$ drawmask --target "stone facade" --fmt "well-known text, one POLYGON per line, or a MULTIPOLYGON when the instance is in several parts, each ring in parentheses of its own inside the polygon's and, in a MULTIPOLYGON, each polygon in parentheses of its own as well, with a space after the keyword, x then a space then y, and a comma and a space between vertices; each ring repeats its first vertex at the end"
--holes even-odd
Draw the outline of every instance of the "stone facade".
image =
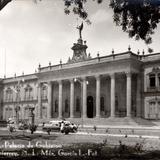
POLYGON ((129 48, 127 52, 108 55, 101 58, 98 53, 97 57, 93 58, 86 52, 87 47, 86 43, 82 39, 78 39, 78 42, 74 44, 72 48, 73 52, 73 57, 69 59, 67 63, 61 63, 53 66, 51 65, 44 67, 39 66, 38 72, 30 75, 24 75, 17 77, 5 78, 0 81, 0 103, 1 113, 0 115, 1 119, 7 119, 11 117, 19 117, 19 119, 29 119, 30 106, 35 108, 34 113, 35 113, 36 121, 45 121, 57 118, 59 119, 66 118, 105 118, 106 120, 110 117, 139 117, 147 119, 160 119, 160 53, 141 55, 133 53, 129 48))

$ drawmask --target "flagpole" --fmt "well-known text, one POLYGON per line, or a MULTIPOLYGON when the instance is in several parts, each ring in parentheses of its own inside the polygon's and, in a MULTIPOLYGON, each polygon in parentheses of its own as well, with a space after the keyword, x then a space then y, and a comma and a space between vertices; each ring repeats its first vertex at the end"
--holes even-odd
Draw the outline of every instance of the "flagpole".
POLYGON ((4 74, 6 78, 6 47, 5 49, 5 53, 4 57, 5 55, 4 60, 5 58, 4 67, 4 74))

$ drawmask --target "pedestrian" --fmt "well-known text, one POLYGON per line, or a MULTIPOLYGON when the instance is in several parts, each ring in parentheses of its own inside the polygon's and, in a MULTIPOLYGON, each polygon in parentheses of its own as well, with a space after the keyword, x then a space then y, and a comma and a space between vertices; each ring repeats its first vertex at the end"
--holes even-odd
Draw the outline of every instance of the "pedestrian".
POLYGON ((60 130, 62 134, 64 131, 64 127, 65 125, 63 120, 61 123, 60 130))

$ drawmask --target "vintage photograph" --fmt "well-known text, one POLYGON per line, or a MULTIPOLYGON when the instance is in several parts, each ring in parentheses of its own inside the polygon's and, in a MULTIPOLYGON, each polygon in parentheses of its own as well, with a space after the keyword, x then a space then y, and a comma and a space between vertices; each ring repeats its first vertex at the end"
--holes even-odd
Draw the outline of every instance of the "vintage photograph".
POLYGON ((66 159, 81 160, 97 159, 116 160, 156 160, 160 159, 160 36, 160 0, 0 0, 0 159, 23 160, 35 159, 60 160, 66 159))

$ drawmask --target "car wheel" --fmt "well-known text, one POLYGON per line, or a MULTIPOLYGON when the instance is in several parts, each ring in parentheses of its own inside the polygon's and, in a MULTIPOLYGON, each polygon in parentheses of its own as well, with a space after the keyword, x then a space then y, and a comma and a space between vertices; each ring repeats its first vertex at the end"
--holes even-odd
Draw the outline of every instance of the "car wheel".
POLYGON ((65 133, 65 135, 69 134, 69 131, 66 130, 65 133))

